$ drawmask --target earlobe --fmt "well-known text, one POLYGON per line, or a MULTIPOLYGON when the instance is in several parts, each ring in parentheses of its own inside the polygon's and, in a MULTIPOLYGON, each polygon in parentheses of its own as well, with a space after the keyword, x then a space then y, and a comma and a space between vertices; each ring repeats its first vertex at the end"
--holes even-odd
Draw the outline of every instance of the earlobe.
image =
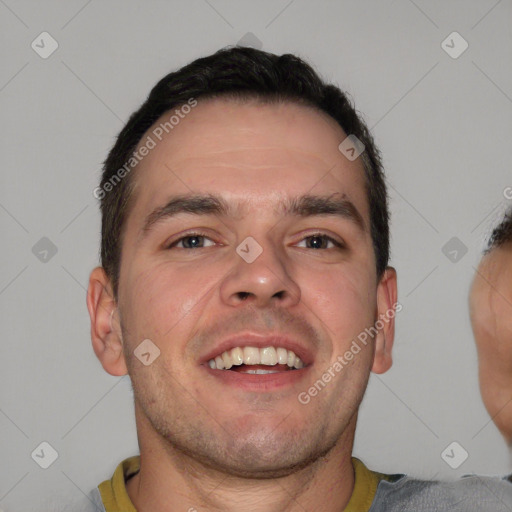
POLYGON ((383 374, 391 368, 392 364, 392 358, 390 346, 390 341, 386 339, 384 332, 380 332, 377 336, 376 351, 375 349, 374 359, 371 371, 377 374, 383 374))
POLYGON ((103 367, 109 374, 117 376, 126 375, 127 371, 123 350, 123 342, 118 317, 117 303, 113 295, 111 283, 103 268, 98 266, 91 272, 87 297, 87 305, 91 322, 91 338, 94 351, 103 367))
POLYGON ((389 370, 392 365, 392 349, 394 340, 395 328, 395 315, 401 310, 401 306, 397 301, 397 279, 396 270, 389 266, 385 271, 378 285, 377 292, 377 317, 375 322, 375 326, 378 331, 375 342, 375 351, 372 372, 379 374, 384 373, 389 370))

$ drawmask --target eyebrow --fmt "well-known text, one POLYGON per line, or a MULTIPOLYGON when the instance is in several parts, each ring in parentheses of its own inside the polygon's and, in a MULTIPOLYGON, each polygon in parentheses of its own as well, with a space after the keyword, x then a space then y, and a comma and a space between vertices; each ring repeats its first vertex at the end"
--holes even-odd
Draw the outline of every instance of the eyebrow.
MULTIPOLYGON (((165 205, 155 209, 146 217, 140 234, 142 238, 146 237, 156 224, 180 214, 209 215, 216 215, 225 217, 239 215, 241 210, 240 203, 234 207, 226 202, 222 197, 211 194, 195 194, 193 195, 180 195, 172 196, 165 205)), ((275 213, 290 216, 308 217, 325 215, 338 217, 351 221, 362 232, 366 231, 365 224, 362 216, 353 203, 344 196, 340 196, 338 192, 327 196, 323 196, 306 194, 299 197, 280 200, 274 209, 275 213)))

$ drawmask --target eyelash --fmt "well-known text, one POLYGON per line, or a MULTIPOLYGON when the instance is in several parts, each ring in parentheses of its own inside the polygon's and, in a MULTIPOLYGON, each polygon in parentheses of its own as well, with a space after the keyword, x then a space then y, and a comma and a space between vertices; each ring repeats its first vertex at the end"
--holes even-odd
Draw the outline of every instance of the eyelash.
MULTIPOLYGON (((335 248, 342 249, 345 247, 344 244, 333 238, 325 234, 326 233, 317 232, 308 235, 300 240, 301 241, 305 240, 309 238, 320 238, 334 244, 335 248)), ((200 232, 191 232, 179 238, 166 247, 167 249, 171 249, 175 247, 179 243, 188 238, 201 237, 211 239, 207 234, 200 232)), ((188 248, 182 247, 179 249, 186 250, 194 250, 194 248, 188 248)), ((197 247, 200 249, 205 247, 197 247)))

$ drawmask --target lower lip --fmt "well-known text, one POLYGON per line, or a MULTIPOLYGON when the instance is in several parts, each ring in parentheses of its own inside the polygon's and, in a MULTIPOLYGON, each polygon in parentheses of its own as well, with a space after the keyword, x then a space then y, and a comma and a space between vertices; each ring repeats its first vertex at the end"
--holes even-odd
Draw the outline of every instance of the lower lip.
POLYGON ((310 366, 300 369, 264 374, 250 374, 226 370, 222 370, 212 369, 208 366, 203 366, 204 370, 227 385, 251 391, 270 391, 294 385, 305 377, 309 372, 310 366))

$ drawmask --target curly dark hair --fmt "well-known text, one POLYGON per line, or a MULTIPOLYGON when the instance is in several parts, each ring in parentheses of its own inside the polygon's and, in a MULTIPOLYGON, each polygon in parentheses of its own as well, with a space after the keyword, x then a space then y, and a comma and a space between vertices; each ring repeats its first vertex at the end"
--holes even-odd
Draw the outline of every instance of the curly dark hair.
POLYGON ((133 172, 126 173, 126 162, 130 161, 145 132, 166 112, 186 104, 192 98, 196 100, 221 97, 244 99, 256 99, 268 102, 292 102, 312 107, 329 115, 338 123, 347 135, 354 135, 364 144, 365 149, 361 156, 365 171, 366 189, 369 204, 371 232, 376 260, 377 276, 381 277, 388 264, 389 256, 389 219, 387 191, 380 153, 374 142, 369 130, 345 93, 337 86, 324 82, 311 66, 293 54, 276 55, 247 47, 228 47, 206 57, 200 58, 174 72, 169 73, 156 84, 141 107, 131 115, 104 162, 102 178, 96 196, 101 202, 102 227, 101 234, 101 263, 111 281, 114 294, 117 299, 124 223, 130 208, 133 189, 133 172))
POLYGON ((505 213, 504 217, 500 223, 494 228, 488 241, 487 246, 485 253, 488 253, 497 248, 502 247, 507 244, 512 243, 512 207, 510 207, 505 213))

